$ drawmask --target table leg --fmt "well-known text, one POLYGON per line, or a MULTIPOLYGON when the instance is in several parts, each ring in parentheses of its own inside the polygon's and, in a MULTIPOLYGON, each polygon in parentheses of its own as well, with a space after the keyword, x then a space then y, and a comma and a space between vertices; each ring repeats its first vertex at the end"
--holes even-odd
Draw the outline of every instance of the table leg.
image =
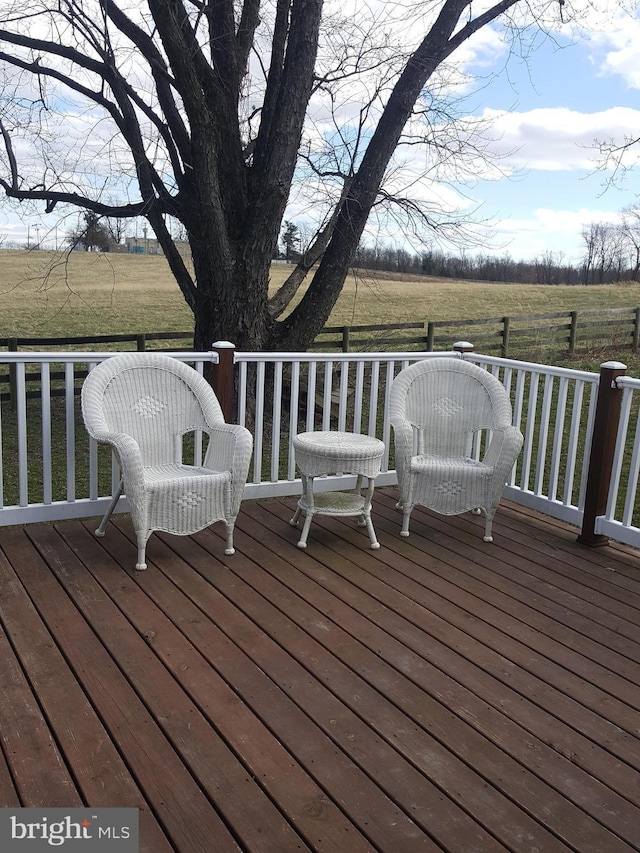
POLYGON ((362 523, 366 526, 370 539, 372 549, 377 549, 381 547, 377 539, 371 518, 372 499, 374 490, 375 482, 373 478, 369 478, 367 490, 365 495, 364 506, 362 516, 362 523))
POLYGON ((305 519, 301 535, 299 540, 296 546, 304 550, 307 546, 307 539, 313 515, 313 512, 306 511, 305 519))
MULTIPOLYGON (((306 506, 305 511, 305 519, 300 538, 297 544, 299 548, 307 548, 307 540, 311 522, 314 512, 313 483, 313 477, 301 473, 303 492, 306 506)), ((299 504, 294 515, 289 523, 295 527, 303 510, 299 504)))

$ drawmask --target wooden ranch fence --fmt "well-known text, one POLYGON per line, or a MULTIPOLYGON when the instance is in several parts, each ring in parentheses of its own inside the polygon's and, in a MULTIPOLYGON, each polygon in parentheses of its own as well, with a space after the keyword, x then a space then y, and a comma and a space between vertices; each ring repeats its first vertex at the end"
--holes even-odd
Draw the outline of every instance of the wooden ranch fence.
MULTIPOLYGON (((63 350, 83 348, 94 350, 97 344, 102 351, 117 349, 144 351, 149 349, 148 342, 162 342, 162 346, 151 348, 170 352, 169 344, 175 344, 181 341, 189 341, 185 348, 190 349, 193 344, 193 332, 158 332, 147 334, 126 334, 97 336, 49 337, 0 338, 0 348, 12 352, 27 350, 63 350)), ((15 399, 15 365, 0 375, 0 399, 15 399)), ((54 385, 51 391, 52 396, 63 396, 65 392, 63 385, 65 374, 63 370, 53 370, 50 377, 54 385), (62 383, 59 388, 54 387, 56 382, 62 383)), ((25 377, 28 386, 29 382, 39 384, 41 374, 31 371, 27 371, 25 377)), ((27 397, 39 395, 39 390, 28 390, 27 397)), ((84 379, 86 371, 77 373, 78 380, 84 379)))
POLYGON ((572 354, 579 350, 615 345, 637 351, 640 344, 640 307, 599 310, 560 312, 476 319, 417 322, 402 324, 347 326, 327 326, 316 339, 312 348, 321 351, 372 351, 393 348, 409 349, 413 347, 429 351, 448 349, 458 340, 465 339, 473 341, 476 350, 508 357, 532 355, 543 349, 572 354))
MULTIPOLYGON (((536 361, 541 353, 552 354, 568 353, 616 345, 617 349, 630 349, 635 352, 640 348, 640 307, 546 313, 491 318, 325 327, 313 343, 311 350, 323 352, 409 351, 413 349, 425 351, 448 350, 459 340, 471 340, 476 350, 492 355, 536 361)), ((0 338, 0 350, 14 351, 43 349, 54 350, 88 348, 93 349, 134 349, 140 351, 159 349, 170 351, 182 342, 180 349, 191 349, 193 342, 192 332, 156 332, 158 333, 58 338, 35 337, 23 338, 0 338)), ((10 398, 14 376, 8 371, 0 376, 0 398, 10 398)), ((39 375, 27 372, 26 379, 37 383, 39 375)), ((62 380, 65 374, 52 372, 51 380, 62 380)))

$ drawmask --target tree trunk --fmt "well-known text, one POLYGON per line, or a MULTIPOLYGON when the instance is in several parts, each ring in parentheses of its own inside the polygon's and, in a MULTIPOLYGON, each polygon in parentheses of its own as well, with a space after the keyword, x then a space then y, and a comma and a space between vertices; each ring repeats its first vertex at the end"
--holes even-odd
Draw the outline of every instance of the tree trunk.
POLYGON ((226 267, 216 264, 214 258, 199 244, 193 253, 193 260, 197 286, 194 335, 194 348, 200 351, 207 351, 214 341, 229 340, 241 351, 253 351, 265 348, 269 343, 269 330, 271 323, 267 309, 267 299, 270 265, 270 258, 266 259, 251 254, 245 246, 238 247, 235 261, 226 267))

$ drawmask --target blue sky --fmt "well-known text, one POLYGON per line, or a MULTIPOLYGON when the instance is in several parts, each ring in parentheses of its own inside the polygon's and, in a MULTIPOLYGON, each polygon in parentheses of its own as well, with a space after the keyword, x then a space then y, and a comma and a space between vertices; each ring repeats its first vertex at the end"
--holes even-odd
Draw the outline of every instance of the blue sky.
POLYGON ((630 16, 620 12, 613 18, 606 15, 591 33, 582 33, 571 42, 561 29, 557 37, 562 48, 550 40, 541 44, 524 62, 512 54, 504 71, 471 97, 477 115, 490 115, 500 139, 493 148, 510 153, 501 163, 511 174, 498 180, 481 180, 466 192, 481 206, 481 214, 494 222, 494 246, 518 259, 528 260, 547 250, 562 254, 566 261, 578 261, 583 248, 581 228, 593 221, 614 222, 623 207, 639 203, 638 171, 632 169, 620 186, 610 185, 611 172, 597 170, 594 139, 623 141, 626 135, 640 136, 640 54, 636 48, 640 34, 640 12, 630 16))

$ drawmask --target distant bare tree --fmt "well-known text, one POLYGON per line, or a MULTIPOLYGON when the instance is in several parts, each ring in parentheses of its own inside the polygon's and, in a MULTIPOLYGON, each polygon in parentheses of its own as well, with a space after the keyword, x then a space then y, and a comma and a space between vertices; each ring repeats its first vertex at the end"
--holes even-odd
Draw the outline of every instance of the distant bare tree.
POLYGON ((106 225, 111 241, 116 244, 120 244, 124 242, 124 240, 128 233, 129 227, 129 221, 123 217, 111 217, 106 220, 106 225))
POLYGON ((601 222, 592 222, 589 226, 585 226, 582 231, 582 237, 585 248, 583 259, 583 284, 604 283, 608 273, 619 268, 620 249, 619 230, 612 224, 601 222))
POLYGON ((623 209, 622 214, 622 221, 620 226, 622 242, 626 248, 630 262, 630 272, 631 278, 635 281, 640 280, 640 209, 636 206, 632 205, 623 209))

